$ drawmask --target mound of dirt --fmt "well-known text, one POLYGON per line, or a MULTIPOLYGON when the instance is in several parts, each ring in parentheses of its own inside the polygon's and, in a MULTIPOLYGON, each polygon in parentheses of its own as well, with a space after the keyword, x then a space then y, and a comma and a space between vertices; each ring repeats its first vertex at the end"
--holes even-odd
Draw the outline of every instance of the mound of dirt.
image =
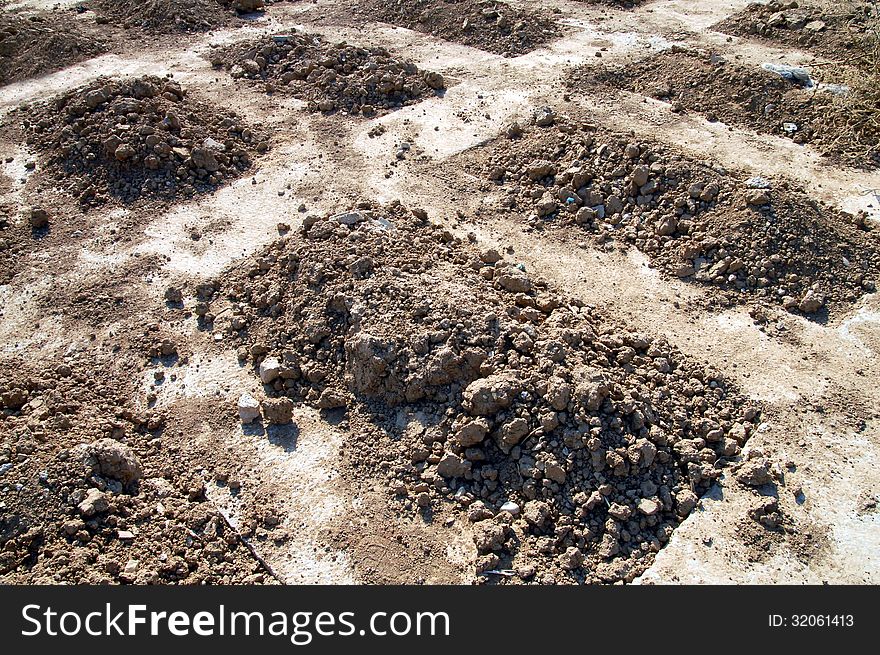
POLYGON ((858 116, 845 110, 846 98, 831 93, 822 86, 806 89, 785 79, 778 74, 759 68, 750 68, 730 62, 719 56, 676 47, 652 58, 635 62, 620 68, 608 69, 591 66, 581 67, 568 80, 568 86, 575 94, 587 88, 591 94, 597 85, 634 92, 671 103, 676 111, 694 111, 704 114, 709 120, 747 127, 758 131, 789 138, 800 144, 808 143, 834 161, 863 168, 880 167, 880 130, 858 130, 855 124, 858 116))
POLYGON ((103 54, 108 50, 105 43, 86 33, 72 21, 68 19, 61 20, 49 13, 16 14, 3 12, 0 16, 0 85, 51 72, 68 65, 103 54))
POLYGON ((443 77, 439 73, 422 71, 410 62, 396 59, 384 48, 363 48, 342 43, 330 44, 313 35, 291 32, 229 47, 211 55, 211 64, 228 68, 232 77, 264 81, 267 92, 282 91, 307 101, 310 110, 328 113, 338 110, 369 116, 399 107, 415 103, 445 88, 443 77))
POLYGON ((139 376, 131 374, 144 366, 128 352, 99 354, 73 349, 60 362, 41 361, 38 368, 22 357, 5 357, 0 372, 0 468, 4 481, 2 491, 3 511, 0 515, 0 575, 5 583, 74 584, 136 583, 141 584, 249 584, 274 581, 252 557, 241 536, 206 499, 203 479, 195 472, 205 455, 195 457, 173 440, 164 442, 168 432, 163 415, 154 411, 136 412, 129 408, 135 394, 139 376))
POLYGON ((799 2, 781 2, 774 0, 768 4, 752 3, 743 10, 714 25, 712 29, 737 36, 751 37, 801 48, 807 48, 820 55, 851 64, 857 63, 865 51, 866 42, 873 37, 868 28, 872 11, 871 2, 846 0, 823 7, 799 2))
POLYGON ((428 222, 423 211, 365 203, 337 216, 307 217, 300 233, 282 238, 245 265, 201 286, 214 291, 205 302, 216 319, 209 329, 225 333, 264 384, 263 418, 271 422, 288 422, 294 401, 329 411, 346 409, 351 436, 343 451, 351 479, 372 486, 378 476, 402 511, 467 516, 472 525, 479 573, 512 568, 522 580, 583 582, 629 580, 643 570, 721 472, 726 458, 735 456, 756 425, 758 413, 718 373, 689 360, 662 339, 633 334, 583 302, 562 296, 495 251, 481 251, 428 222))
POLYGON ((505 56, 521 55, 545 44, 561 34, 561 28, 557 23, 537 13, 515 8, 505 3, 488 0, 370 0, 356 4, 355 13, 366 20, 386 22, 505 56))
POLYGON ((600 4, 626 9, 632 9, 645 3, 647 0, 575 0, 575 1, 586 4, 600 4))
POLYGON ((119 81, 100 79, 86 86, 59 96, 49 102, 20 107, 15 114, 25 130, 28 145, 42 154, 42 166, 66 189, 86 205, 103 203, 112 198, 127 204, 138 199, 188 197, 199 192, 208 192, 240 176, 250 167, 252 154, 268 150, 268 143, 234 112, 193 100, 180 85, 171 79, 147 76, 119 81))
MULTIPOLYGON (((753 298, 821 318, 827 306, 852 303, 865 293, 874 291, 880 265, 876 239, 855 224, 854 219, 811 201, 804 191, 783 181, 776 186, 763 178, 746 179, 719 168, 702 165, 658 144, 639 142, 566 117, 554 117, 554 126, 512 126, 477 165, 487 179, 494 180, 503 194, 501 208, 526 215, 533 228, 564 228, 577 225, 595 235, 597 243, 616 242, 633 244, 666 273, 719 288, 727 302, 739 302, 753 298)), ((539 119, 545 124, 549 109, 543 109, 539 119)))
POLYGON ((95 12, 98 22, 119 24, 127 28, 135 27, 154 32, 197 31, 205 31, 228 25, 233 21, 236 14, 256 11, 264 6, 264 0, 148 0, 137 2, 118 2, 114 0, 88 0, 80 6, 95 12))

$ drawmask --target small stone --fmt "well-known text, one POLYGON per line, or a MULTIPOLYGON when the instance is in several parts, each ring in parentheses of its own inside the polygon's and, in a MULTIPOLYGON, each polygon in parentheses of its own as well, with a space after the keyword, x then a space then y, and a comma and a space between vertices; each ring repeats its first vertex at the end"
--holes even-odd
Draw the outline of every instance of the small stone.
POLYGON ((259 376, 263 384, 270 384, 281 375, 281 365, 278 359, 274 357, 266 357, 261 363, 259 367, 259 376))
POLYGON ((243 424, 247 424, 251 423, 260 417, 260 403, 252 396, 246 392, 241 394, 238 400, 238 411, 240 419, 243 424))
POLYGON ((770 204, 770 195, 766 190, 756 189, 748 193, 746 199, 749 206, 762 206, 770 204))
POLYGON ((454 478, 463 476, 470 471, 471 465, 469 461, 464 461, 455 454, 448 453, 444 455, 437 465, 437 473, 442 476, 448 478, 454 478))
POLYGON ((89 448, 90 454, 95 460, 100 473, 105 476, 119 481, 125 484, 130 484, 140 479, 143 474, 141 464, 134 452, 129 446, 110 438, 105 438, 92 443, 89 448))
POLYGON ((540 127, 548 127, 554 124, 556 115, 553 109, 549 107, 541 107, 534 112, 534 124, 540 127))
POLYGON ((756 487, 770 483, 773 479, 771 462, 765 458, 756 458, 745 462, 740 468, 736 475, 736 479, 741 483, 748 486, 756 487))
POLYGON ((109 498, 106 494, 95 488, 91 488, 87 493, 85 499, 78 505, 78 509, 81 515, 85 518, 90 518, 100 513, 106 512, 109 508, 109 498))
POLYGON ((810 289, 805 295, 798 304, 798 309, 802 312, 806 314, 814 313, 820 310, 825 304, 825 300, 823 296, 810 289))
POLYGON ((521 510, 520 506, 516 503, 511 501, 507 501, 500 507, 500 511, 508 513, 513 516, 517 516, 520 514, 521 510))
POLYGON ((40 229, 49 225, 49 214, 45 209, 38 207, 34 207, 30 209, 29 220, 31 227, 35 229, 40 229))
POLYGON ((291 423, 294 404, 290 398, 271 398, 264 400, 261 404, 264 418, 270 423, 279 425, 283 425, 291 423))
POLYGON ((608 511, 608 514, 613 517, 620 520, 628 520, 632 514, 632 509, 625 505, 621 505, 617 503, 612 503, 608 511))
POLYGON ((643 498, 638 502, 638 510, 643 514, 647 516, 652 516, 658 513, 660 509, 660 504, 656 501, 651 499, 643 498))

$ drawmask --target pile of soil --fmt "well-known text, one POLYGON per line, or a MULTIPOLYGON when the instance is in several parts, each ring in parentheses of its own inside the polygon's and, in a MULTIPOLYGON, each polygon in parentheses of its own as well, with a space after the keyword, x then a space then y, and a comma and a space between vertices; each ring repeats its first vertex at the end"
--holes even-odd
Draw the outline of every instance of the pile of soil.
POLYGON ((108 48, 104 42, 84 32, 75 22, 68 19, 60 19, 48 12, 20 14, 1 12, 0 17, 0 85, 51 72, 80 61, 104 54, 108 48))
POLYGON ((589 4, 601 4, 626 9, 632 9, 645 3, 647 0, 575 0, 578 2, 589 4))
POLYGON ((386 49, 378 47, 364 48, 341 43, 329 44, 312 35, 292 32, 288 34, 264 37, 256 41, 231 46, 211 55, 212 65, 227 67, 232 77, 264 81, 267 92, 285 92, 306 101, 310 110, 328 113, 339 110, 369 116, 417 102, 445 88, 444 78, 439 73, 423 71, 410 62, 396 59, 386 49))
POLYGON ((774 0, 768 4, 751 3, 743 10, 714 25, 712 29, 736 36, 751 37, 800 48, 806 48, 820 55, 849 64, 857 63, 863 53, 866 41, 872 38, 868 28, 873 4, 862 0, 847 0, 834 4, 833 9, 797 2, 781 2, 774 0))
POLYGON ((262 0, 150 0, 135 2, 119 2, 115 0, 88 0, 79 6, 95 12, 98 22, 117 24, 127 28, 139 28, 154 32, 199 31, 206 31, 231 24, 237 14, 259 10, 266 3, 262 0))
POLYGON ((128 204, 138 199, 189 197, 198 192, 208 192, 240 176, 250 167, 253 153, 267 151, 268 143, 235 112, 193 100, 182 86, 171 79, 146 76, 118 81, 100 78, 86 86, 61 95, 50 101, 18 108, 12 117, 20 121, 26 134, 28 145, 42 154, 42 164, 61 186, 77 197, 85 205, 102 204, 111 198, 128 204))
POLYGON ((199 287, 204 311, 218 317, 209 329, 225 333, 264 384, 265 398, 254 414, 252 401, 239 405, 244 419, 289 424, 294 403, 304 402, 333 414, 344 410, 351 436, 342 450, 348 478, 372 488, 379 477, 401 511, 470 519, 481 573, 514 569, 519 580, 587 582, 629 580, 645 569, 682 520, 756 427, 758 412, 712 369, 689 360, 663 339, 634 334, 581 301, 564 297, 495 251, 481 251, 428 221, 424 211, 362 203, 338 216, 307 216, 300 233, 285 236, 246 263, 199 287))
POLYGON ((515 8, 505 3, 486 0, 370 0, 356 4, 355 13, 367 20, 378 20, 436 36, 451 41, 506 56, 517 56, 528 52, 547 43, 562 33, 559 24, 537 13, 515 8))
POLYGON ((854 219, 810 200, 804 191, 788 183, 740 177, 719 168, 702 165, 661 145, 603 131, 592 124, 554 115, 552 127, 548 122, 552 109, 538 110, 542 126, 510 126, 477 164, 485 179, 494 181, 505 194, 499 204, 508 211, 530 215, 529 222, 536 229, 578 226, 593 234, 597 243, 616 242, 635 245, 666 273, 719 288, 726 302, 740 302, 755 298, 821 319, 834 304, 850 304, 867 292, 873 292, 880 268, 876 238, 854 219))
POLYGON ((863 168, 880 168, 880 131, 856 130, 853 124, 854 114, 844 110, 847 99, 821 89, 806 89, 772 72, 759 68, 750 68, 730 62, 719 56, 676 47, 652 58, 635 62, 620 68, 581 67, 568 80, 568 87, 576 93, 586 90, 593 94, 596 85, 634 92, 671 103, 676 111, 694 111, 704 114, 709 120, 747 127, 762 132, 789 138, 800 144, 808 143, 834 161, 863 168))
POLYGON ((240 535, 205 498, 205 481, 197 472, 206 461, 205 454, 187 451, 187 440, 169 432, 161 412, 131 410, 130 400, 137 395, 138 374, 147 358, 129 352, 71 349, 63 360, 32 362, 25 358, 6 356, 0 369, 0 497, 4 506, 0 519, 0 575, 5 583, 47 584, 118 583, 159 584, 250 584, 274 581, 248 551, 240 535))

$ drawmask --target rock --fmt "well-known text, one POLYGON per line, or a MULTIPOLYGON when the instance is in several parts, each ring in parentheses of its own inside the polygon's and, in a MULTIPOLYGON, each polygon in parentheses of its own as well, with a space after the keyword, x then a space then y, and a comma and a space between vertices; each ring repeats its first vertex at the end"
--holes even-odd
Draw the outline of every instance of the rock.
POLYGON ((511 265, 496 272, 495 279, 501 288, 512 293, 528 293, 532 288, 532 284, 528 277, 518 268, 511 265))
POLYGON ((560 564, 563 569, 571 571, 581 567, 584 562, 584 557, 582 551, 576 547, 571 546, 567 548, 565 553, 560 556, 560 564))
POLYGON ((632 514, 632 509, 628 506, 616 503, 612 503, 608 510, 608 514, 617 519, 623 521, 628 520, 632 514))
POLYGON ((659 503, 655 500, 643 498, 638 502, 637 509, 643 514, 647 516, 652 516, 658 513, 661 507, 659 503))
POLYGON ((318 409, 329 410, 347 407, 348 401, 345 395, 333 389, 328 388, 323 390, 316 404, 318 409))
POLYGON ((825 300, 823 296, 810 289, 805 295, 798 304, 798 309, 802 312, 806 314, 814 313, 820 310, 825 304, 825 300))
POLYGON ((266 357, 261 363, 259 367, 259 375, 260 379, 263 384, 270 384, 281 375, 281 365, 278 359, 274 357, 266 357))
POLYGON ((736 480, 745 485, 755 487, 761 486, 770 483, 773 479, 771 462, 766 458, 756 458, 748 461, 741 465, 736 474, 736 480))
POLYGON ((470 462, 464 461, 456 455, 448 453, 438 462, 437 467, 438 474, 444 477, 449 478, 463 477, 471 468, 470 462))
POLYGON ((350 212, 344 212, 333 216, 332 219, 344 225, 351 227, 367 220, 367 216, 362 211, 352 211, 350 212))
POLYGON ((45 209, 38 207, 31 207, 29 214, 29 221, 32 228, 37 229, 43 228, 49 225, 49 214, 45 209))
POLYGON ((474 525, 473 535, 473 539, 477 549, 480 554, 485 554, 493 551, 497 551, 501 550, 504 540, 505 532, 504 527, 491 521, 482 521, 474 525))
POLYGON ((245 13, 257 11, 265 6, 265 0, 234 0, 233 8, 240 12, 245 13))
POLYGON ((119 161, 124 162, 129 160, 135 157, 137 153, 135 149, 128 144, 123 143, 117 147, 114 153, 115 158, 119 161))
POLYGON ((636 167, 633 172, 633 176, 632 180, 634 185, 637 187, 641 187, 645 185, 649 180, 650 170, 647 166, 642 165, 636 167))
POLYGON ((699 499, 693 492, 688 489, 684 489, 675 495, 677 513, 683 517, 688 515, 696 506, 699 499))
POLYGON ((771 199, 769 194, 766 190, 756 189, 748 193, 746 197, 747 204, 751 206, 762 206, 770 204, 771 199))
POLYGON ((521 417, 517 417, 504 424, 499 432, 499 444, 502 450, 506 452, 525 438, 529 431, 529 426, 527 421, 521 417))
MULTIPOLYGON (((61 527, 61 532, 68 537, 72 537, 85 528, 85 523, 80 519, 71 519, 63 523, 61 527)), ((82 506, 82 502, 78 508, 82 506)))
POLYGON ((556 170, 556 166, 553 162, 546 160, 535 160, 528 165, 526 169, 526 173, 530 179, 537 180, 555 174, 556 170))
POLYGON ((489 425, 487 421, 481 418, 466 423, 459 428, 455 434, 455 439, 460 447, 466 448, 480 444, 486 436, 489 430, 489 425))
POLYGON ((251 423, 260 417, 260 403, 252 396, 246 392, 241 394, 238 400, 238 411, 240 419, 243 424, 251 423))
POLYGON ((548 479, 559 484, 564 484, 566 480, 566 472, 560 465, 553 464, 546 467, 545 474, 548 479))
POLYGON ((85 497, 77 507, 81 515, 85 518, 90 518, 100 513, 106 512, 109 508, 109 496, 97 489, 91 488, 87 492, 85 497))
POLYGON ((554 124, 556 115, 554 110, 550 107, 542 107, 535 110, 533 117, 535 125, 542 127, 548 127, 554 124))
POLYGON ((135 559, 129 559, 120 575, 120 579, 126 582, 134 582, 138 574, 140 562, 135 559))
POLYGON ((523 516, 526 521, 532 528, 543 529, 552 514, 552 510, 549 504, 543 501, 531 500, 524 505, 523 516))
POLYGON ((143 475, 141 463, 131 448, 120 442, 110 438, 103 438, 91 444, 89 448, 90 455, 94 458, 101 475, 117 480, 127 485, 138 481, 143 475))
POLYGON ((444 89, 446 85, 443 77, 440 73, 429 71, 424 74, 425 83, 432 89, 437 90, 444 89))
POLYGON ((494 249, 488 249, 481 252, 480 255, 480 261, 485 264, 493 265, 502 260, 502 256, 494 249))
POLYGON ((213 152, 209 149, 202 147, 198 148, 193 148, 190 156, 194 167, 198 169, 203 169, 209 172, 216 172, 221 167, 213 152))
POLYGON ((476 380, 468 385, 464 391, 462 404, 469 413, 474 416, 483 416, 494 414, 503 409, 509 407, 521 387, 517 379, 509 374, 496 374, 488 377, 476 380))
POLYGON ((264 418, 270 423, 279 425, 283 425, 291 423, 294 404, 290 398, 271 398, 264 400, 261 404, 264 418))
POLYGON ((511 501, 507 501, 501 506, 499 511, 508 513, 513 516, 517 516, 520 514, 521 510, 520 506, 516 503, 511 501))
POLYGON ((179 304, 183 302, 183 296, 182 291, 178 288, 171 286, 165 290, 164 295, 165 300, 170 303, 175 304, 179 304))

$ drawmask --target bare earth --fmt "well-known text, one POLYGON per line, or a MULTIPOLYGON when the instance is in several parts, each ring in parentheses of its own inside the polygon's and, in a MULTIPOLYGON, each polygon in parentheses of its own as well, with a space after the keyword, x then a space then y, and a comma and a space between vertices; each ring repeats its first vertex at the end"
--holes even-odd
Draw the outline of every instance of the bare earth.
MULTIPOLYGON (((848 166, 777 127, 686 110, 640 84, 591 85, 585 67, 633 69, 673 45, 713 53, 759 74, 763 62, 815 66, 822 52, 713 30, 748 5, 744 0, 660 0, 634 3, 518 0, 456 10, 481 29, 502 25, 507 6, 542 20, 511 47, 509 37, 478 38, 455 21, 452 41, 434 33, 446 20, 416 30, 371 21, 341 0, 278 2, 241 17, 224 5, 216 29, 164 34, 96 22, 94 12, 73 13, 71 3, 20 1, 1 11, 59 11, 102 44, 58 71, 0 85, 0 580, 7 582, 240 583, 880 583, 880 300, 874 290, 880 227, 880 174, 875 165, 848 166), (433 429, 450 432, 468 418, 465 386, 496 371, 554 375, 518 336, 537 331, 536 346, 583 327, 589 321, 599 346, 567 345, 635 390, 662 384, 638 362, 668 358, 676 371, 704 370, 710 414, 724 435, 687 434, 693 456, 651 433, 664 465, 638 474, 638 463, 609 459, 583 468, 563 430, 578 425, 574 405, 558 406, 559 430, 525 405, 499 409, 489 437, 469 455, 445 437, 423 439, 433 429), (482 300, 507 321, 510 354, 496 352, 504 333, 478 358, 401 402, 366 389, 349 359, 359 320, 374 320, 401 349, 444 340, 464 359, 484 334, 456 342, 469 315, 479 324, 482 300), (389 91, 364 103, 352 89, 370 76, 338 68, 349 88, 322 105, 319 65, 282 64, 269 77, 255 45, 295 30, 322 37, 317 60, 343 40, 364 60, 389 91), (102 127, 98 160, 77 154, 87 110, 40 104, 77 89, 109 88, 96 78, 166 77, 178 84, 101 100, 138 129, 102 127), (761 250, 740 268, 705 235, 718 238, 748 215, 758 226, 804 218, 808 200, 814 213, 785 267, 761 250), (702 235, 705 259, 726 262, 711 279, 689 270, 678 275, 668 256, 695 234, 702 235), (606 216, 575 210, 593 205, 556 174, 589 165, 606 216), (426 327, 394 302, 398 281, 403 295, 448 312, 426 327), (157 169, 137 158, 164 129, 173 135, 157 169), (244 392, 263 402, 264 422, 242 424, 237 405, 244 392), (513 450, 504 435, 516 411, 532 430, 513 450), (619 353, 625 332, 646 336, 655 347, 635 345, 633 365, 619 353), (563 170, 530 176, 527 165, 552 156, 563 170), (221 156, 219 165, 199 150, 206 124, 221 156), (286 370, 261 384, 260 365, 277 356, 286 370), (535 444, 529 483, 510 482, 535 444), (468 462, 456 475, 436 471, 449 454, 468 462), (507 265, 532 280, 523 287, 503 281, 507 265), (756 200, 749 179, 768 180, 767 202, 756 200), (676 214, 678 228, 666 233, 649 221, 676 214), (688 192, 690 183, 716 181, 718 194, 688 192), (395 221, 412 247, 381 235, 395 221), (535 498, 552 505, 551 518, 534 520, 535 498), (642 165, 659 187, 629 183, 642 165), (624 236, 634 214, 652 231, 624 236), (139 188, 99 185, 118 174, 139 188), (624 207, 614 219, 609 198, 621 194, 624 207), (593 139, 575 151, 562 151, 583 134, 593 139), (508 155, 515 164, 497 176, 492 169, 508 155), (246 59, 222 60, 217 53, 247 53, 246 59), (379 243, 370 263, 363 245, 379 243)), ((628 411, 620 452, 650 433, 628 411)), ((677 397, 655 425, 693 408, 677 397)), ((425 362, 412 358, 409 382, 425 362)))

